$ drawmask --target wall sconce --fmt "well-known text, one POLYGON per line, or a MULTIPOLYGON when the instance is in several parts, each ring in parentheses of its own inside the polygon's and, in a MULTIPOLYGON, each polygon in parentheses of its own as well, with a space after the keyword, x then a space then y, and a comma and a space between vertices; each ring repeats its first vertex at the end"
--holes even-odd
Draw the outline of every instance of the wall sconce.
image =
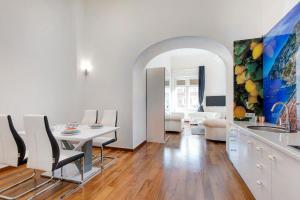
POLYGON ((86 77, 91 70, 92 68, 91 62, 90 64, 90 61, 85 60, 81 62, 81 69, 84 73, 86 77))

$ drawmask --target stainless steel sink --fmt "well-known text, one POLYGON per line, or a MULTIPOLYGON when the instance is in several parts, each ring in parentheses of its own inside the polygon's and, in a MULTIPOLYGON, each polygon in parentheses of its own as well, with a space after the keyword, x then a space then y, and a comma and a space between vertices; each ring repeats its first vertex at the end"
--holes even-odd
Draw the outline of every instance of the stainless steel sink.
POLYGON ((288 133, 288 131, 284 128, 280 127, 268 126, 247 126, 247 128, 254 130, 269 132, 282 133, 288 133))

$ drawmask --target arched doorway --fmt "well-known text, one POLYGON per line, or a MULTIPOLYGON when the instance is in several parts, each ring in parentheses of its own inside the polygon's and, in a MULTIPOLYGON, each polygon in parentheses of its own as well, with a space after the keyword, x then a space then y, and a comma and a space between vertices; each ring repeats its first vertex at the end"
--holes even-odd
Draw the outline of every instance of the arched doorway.
POLYGON ((178 37, 165 40, 152 45, 146 49, 138 56, 133 68, 133 78, 132 82, 133 86, 132 105, 132 120, 133 142, 133 146, 134 148, 141 143, 146 140, 146 76, 146 72, 145 68, 148 62, 153 58, 162 53, 173 50, 183 48, 188 48, 201 49, 209 51, 219 56, 223 61, 226 67, 227 71, 226 75, 227 77, 227 97, 226 95, 227 109, 226 115, 229 123, 232 119, 233 99, 233 88, 231 87, 233 80, 233 63, 232 56, 229 50, 223 45, 213 40, 206 38, 194 36, 190 36, 188 37, 178 37))

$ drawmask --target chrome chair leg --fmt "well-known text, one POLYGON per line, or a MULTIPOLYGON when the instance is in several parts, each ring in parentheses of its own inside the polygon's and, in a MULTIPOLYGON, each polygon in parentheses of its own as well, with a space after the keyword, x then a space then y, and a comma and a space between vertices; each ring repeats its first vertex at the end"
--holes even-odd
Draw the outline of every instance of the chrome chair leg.
POLYGON ((10 189, 11 189, 16 186, 20 185, 20 184, 25 182, 31 179, 36 175, 36 171, 34 171, 31 176, 28 177, 12 185, 1 190, 0 189, 0 194, 10 189))
POLYGON ((103 168, 101 169, 104 169, 108 167, 112 164, 113 164, 114 160, 115 162, 116 157, 106 156, 102 157, 105 159, 109 159, 112 161, 109 161, 109 162, 105 164, 103 163, 101 167, 103 168))
MULTIPOLYGON (((63 181, 63 167, 61 167, 61 175, 60 179, 56 181, 56 182, 42 190, 35 194, 29 198, 27 199, 30 200, 31 200, 43 193, 55 187, 60 183, 63 181)), ((85 182, 84 181, 84 158, 85 157, 81 158, 82 165, 81 168, 81 183, 85 182)), ((52 176, 50 180, 52 180, 54 177, 54 171, 52 171, 52 176)))
MULTIPOLYGON (((29 200, 29 199, 31 200, 38 196, 44 192, 51 189, 55 187, 61 182, 62 182, 63 178, 63 167, 61 167, 61 175, 60 179, 55 182, 42 190, 32 196, 27 199, 29 200)), ((47 182, 40 184, 42 185, 37 186, 37 188, 36 189, 44 185, 54 179, 54 171, 52 171, 52 178, 51 176, 50 180, 46 181, 47 182)))
POLYGON ((116 159, 116 157, 110 156, 105 156, 102 158, 111 159, 116 159))
POLYGON ((81 158, 81 183, 85 182, 84 181, 84 177, 85 167, 85 158, 83 158, 85 157, 81 158))
POLYGON ((104 156, 103 153, 104 149, 103 151, 103 146, 101 146, 101 166, 103 169, 108 166, 112 163, 112 161, 116 159, 116 157, 108 156, 104 156), (104 159, 111 159, 111 161, 104 165, 104 159))
POLYGON ((85 181, 84 183, 84 176, 85 166, 84 168, 85 164, 85 160, 84 157, 80 159, 81 163, 81 167, 80 171, 81 177, 81 184, 70 190, 66 192, 59 197, 59 199, 63 199, 71 195, 72 194, 84 185, 85 181))
MULTIPOLYGON (((63 181, 60 179, 58 180, 52 184, 40 191, 29 198, 27 199, 30 200, 31 200, 38 196, 46 191, 51 189, 55 187, 61 182, 63 181)), ((46 185, 44 184, 51 182, 49 181, 44 182, 46 183, 41 184, 41 186, 40 185, 36 188, 34 189, 36 189, 40 187, 43 185, 46 185)), ((51 180, 54 178, 49 179, 51 180)))
POLYGON ((110 165, 112 162, 112 161, 116 159, 116 157, 108 156, 104 156, 103 150, 104 151, 102 144, 100 147, 100 156, 97 156, 97 158, 93 160, 92 164, 93 163, 94 164, 100 160, 101 168, 103 169, 110 165), (104 159, 109 159, 113 160, 108 163, 104 165, 104 159))
POLYGON ((103 163, 103 147, 101 144, 100 149, 100 157, 98 154, 98 156, 93 154, 93 159, 92 164, 94 164, 100 160, 101 166, 103 163))
POLYGON ((103 165, 104 158, 103 157, 103 146, 101 144, 101 165, 103 165))
MULTIPOLYGON (((17 199, 37 189, 43 186, 52 181, 54 177, 52 176, 50 179, 42 183, 37 186, 30 189, 16 196, 12 197, 7 196, 3 195, 0 195, 0 198, 3 199, 8 200, 17 199)), ((34 173, 36 174, 36 172, 34 169, 34 173)))
POLYGON ((63 167, 61 167, 61 179, 63 179, 63 167))

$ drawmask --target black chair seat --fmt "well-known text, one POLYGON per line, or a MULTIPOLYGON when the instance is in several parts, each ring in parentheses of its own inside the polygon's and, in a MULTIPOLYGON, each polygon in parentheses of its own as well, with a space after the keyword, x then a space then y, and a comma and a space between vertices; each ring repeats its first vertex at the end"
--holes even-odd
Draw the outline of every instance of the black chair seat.
POLYGON ((56 169, 60 168, 64 166, 81 158, 84 157, 84 153, 82 152, 78 152, 70 150, 61 150, 60 153, 60 158, 55 168, 56 169))
POLYGON ((117 141, 117 139, 116 138, 112 138, 112 139, 107 141, 102 144, 103 147, 117 141))

